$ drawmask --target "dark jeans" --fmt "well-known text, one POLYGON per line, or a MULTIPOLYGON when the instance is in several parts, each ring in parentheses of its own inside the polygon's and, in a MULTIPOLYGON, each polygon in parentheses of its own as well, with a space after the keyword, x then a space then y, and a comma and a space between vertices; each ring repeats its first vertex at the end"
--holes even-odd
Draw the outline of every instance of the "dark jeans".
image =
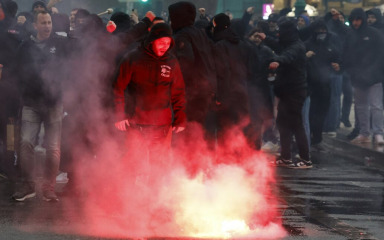
POLYGON ((334 73, 333 72, 330 76, 331 82, 330 84, 331 88, 331 94, 330 105, 326 119, 324 123, 324 127, 323 131, 326 132, 335 132, 337 128, 338 128, 340 124, 341 106, 342 81, 342 75, 334 73))
POLYGON ((322 135, 324 122, 330 106, 331 90, 329 84, 316 84, 313 89, 311 96, 310 113, 309 115, 310 119, 310 127, 311 131, 312 139, 311 141, 313 145, 318 144, 322 142, 322 135))
POLYGON ((56 177, 59 171, 61 135, 62 123, 63 108, 61 105, 53 107, 39 106, 34 107, 24 106, 22 110, 21 137, 20 162, 21 174, 23 180, 33 184, 35 175, 34 174, 35 160, 34 149, 40 129, 41 123, 44 123, 45 133, 44 141, 46 150, 46 157, 44 169, 45 184, 53 187, 56 181, 56 177))
POLYGON ((342 87, 343 99, 342 106, 341 121, 345 121, 349 120, 350 114, 353 98, 353 90, 350 79, 349 75, 346 73, 343 74, 342 87))
POLYGON ((281 96, 279 101, 277 119, 276 121, 278 129, 280 133, 281 153, 281 157, 285 159, 291 159, 291 149, 292 137, 295 136, 296 141, 299 152, 300 157, 305 160, 309 161, 309 148, 306 133, 304 126, 302 114, 302 110, 307 96, 307 90, 304 89, 291 92, 281 96))

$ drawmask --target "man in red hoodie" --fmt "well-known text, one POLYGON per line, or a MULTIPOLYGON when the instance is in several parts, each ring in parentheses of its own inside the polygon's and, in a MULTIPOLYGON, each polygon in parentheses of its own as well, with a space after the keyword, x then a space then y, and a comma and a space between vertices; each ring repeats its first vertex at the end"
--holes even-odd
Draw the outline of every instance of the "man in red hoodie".
POLYGON ((148 142, 147 147, 160 146, 169 147, 172 131, 178 133, 184 130, 186 122, 185 107, 185 90, 183 78, 178 61, 169 51, 174 45, 171 28, 166 23, 159 23, 154 26, 149 33, 148 37, 138 49, 130 53, 120 67, 120 73, 114 87, 115 104, 117 116, 116 128, 122 131, 126 131, 130 129, 138 130, 143 137, 148 142), (125 90, 128 89, 129 101, 128 110, 126 114, 125 101, 125 90))

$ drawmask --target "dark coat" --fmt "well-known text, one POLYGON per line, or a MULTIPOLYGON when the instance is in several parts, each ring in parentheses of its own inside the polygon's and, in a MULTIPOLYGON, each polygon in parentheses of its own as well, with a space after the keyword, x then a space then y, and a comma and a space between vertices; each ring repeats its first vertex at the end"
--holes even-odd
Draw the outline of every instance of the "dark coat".
POLYGON ((384 33, 383 17, 380 9, 376 8, 372 8, 366 12, 368 14, 366 15, 371 14, 375 15, 376 19, 376 22, 370 26, 375 28, 379 30, 382 33, 384 33))
POLYGON ((291 94, 295 91, 305 89, 307 88, 306 73, 306 54, 305 47, 304 43, 299 40, 299 36, 298 31, 294 23, 290 20, 279 23, 279 46, 277 54, 278 54, 272 61, 278 62, 280 65, 276 71, 276 78, 274 82, 274 91, 276 96, 279 97, 286 94, 291 94))
POLYGON ((62 102, 62 79, 66 74, 60 71, 64 69, 62 65, 65 59, 67 39, 53 34, 48 40, 44 41, 44 45, 41 49, 38 45, 37 41, 33 36, 30 40, 23 41, 18 50, 17 57, 17 70, 19 83, 22 96, 23 104, 27 106, 35 106, 41 104, 48 106, 53 106, 62 102))
POLYGON ((130 53, 120 67, 120 74, 114 88, 115 103, 117 115, 117 120, 129 119, 133 124, 162 126, 163 125, 184 126, 186 122, 185 109, 185 88, 183 78, 177 58, 168 53, 161 57, 157 57, 149 47, 141 47, 130 53), (131 106, 128 106, 129 112, 127 117, 125 114, 125 89, 128 88, 131 106), (174 119, 172 122, 172 109, 174 114, 174 119))
POLYGON ((213 101, 217 91, 216 80, 216 72, 213 51, 213 44, 204 32, 193 26, 195 21, 196 14, 196 10, 193 4, 188 2, 179 2, 169 6, 170 19, 174 33, 175 47, 172 51, 179 61, 182 71, 186 88, 187 108, 186 108, 188 120, 203 123, 205 120, 208 112, 211 108, 213 101))
POLYGON ((247 84, 251 77, 251 66, 258 66, 257 57, 252 59, 253 56, 252 49, 249 44, 242 40, 241 40, 231 29, 227 29, 213 35, 216 40, 215 46, 216 66, 218 78, 218 100, 222 103, 221 108, 227 113, 227 117, 231 118, 235 122, 241 120, 240 117, 249 113, 249 104, 247 84))
POLYGON ((367 88, 375 84, 382 82, 383 77, 383 70, 382 70, 384 54, 384 42, 383 35, 375 28, 367 26, 366 15, 363 9, 358 8, 352 11, 350 17, 350 23, 354 18, 358 18, 362 19, 362 24, 359 29, 354 29, 352 26, 352 31, 348 34, 343 55, 343 61, 346 71, 350 74, 352 85, 359 88, 367 88))
MULTIPOLYGON (((323 41, 317 40, 317 34, 313 33, 312 37, 307 41, 305 43, 306 51, 312 51, 316 54, 307 60, 307 76, 309 88, 316 86, 319 84, 330 84, 330 77, 331 73, 335 73, 330 63, 337 63, 341 64, 341 53, 339 48, 333 44, 332 38, 338 38, 333 34, 328 32, 325 40, 323 41)), ((325 23, 323 26, 326 28, 325 23)))

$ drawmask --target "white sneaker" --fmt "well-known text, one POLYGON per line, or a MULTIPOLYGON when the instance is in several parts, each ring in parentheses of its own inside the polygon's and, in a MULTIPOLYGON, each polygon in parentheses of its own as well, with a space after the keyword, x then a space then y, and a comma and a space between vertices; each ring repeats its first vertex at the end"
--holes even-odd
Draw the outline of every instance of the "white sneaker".
POLYGON ((369 136, 364 136, 359 134, 355 139, 351 140, 351 143, 356 144, 367 143, 371 143, 372 140, 371 139, 369 136))
POLYGON ((68 176, 66 172, 61 172, 57 175, 56 179, 56 183, 68 183, 68 176))
POLYGON ((378 134, 379 135, 375 135, 375 143, 379 145, 384 145, 384 140, 382 135, 378 134))
POLYGON ((277 144, 271 143, 273 142, 268 141, 268 142, 264 144, 261 148, 262 151, 264 152, 271 153, 275 153, 279 151, 280 146, 277 144))

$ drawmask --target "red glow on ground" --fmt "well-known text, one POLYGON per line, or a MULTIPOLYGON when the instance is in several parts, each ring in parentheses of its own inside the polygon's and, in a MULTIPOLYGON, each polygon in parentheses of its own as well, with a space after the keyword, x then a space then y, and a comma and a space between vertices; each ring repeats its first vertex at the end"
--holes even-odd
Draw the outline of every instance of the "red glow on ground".
POLYGON ((174 237, 238 238, 239 237, 276 239, 285 236, 276 208, 276 201, 271 191, 271 185, 275 183, 274 167, 270 166, 265 155, 249 148, 239 127, 228 131, 225 143, 214 152, 209 150, 203 138, 202 130, 196 125, 191 124, 188 140, 174 149, 171 155, 162 159, 160 155, 155 157, 155 162, 148 163, 146 150, 138 136, 128 135, 126 142, 119 142, 114 139, 105 137, 95 160, 85 156, 79 156, 78 175, 82 181, 81 186, 88 196, 82 207, 81 214, 85 225, 73 231, 80 234, 104 237, 149 237, 153 236, 174 237))

